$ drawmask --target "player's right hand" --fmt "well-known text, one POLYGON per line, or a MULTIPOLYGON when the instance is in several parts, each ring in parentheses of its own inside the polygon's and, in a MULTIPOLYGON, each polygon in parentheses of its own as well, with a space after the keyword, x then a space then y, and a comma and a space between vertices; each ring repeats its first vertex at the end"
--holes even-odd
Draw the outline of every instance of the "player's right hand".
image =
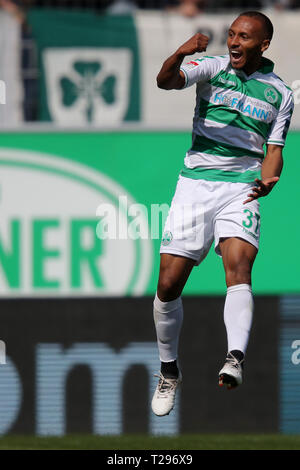
POLYGON ((179 53, 185 56, 187 55, 191 55, 197 52, 201 52, 206 51, 209 39, 208 37, 200 33, 197 33, 180 47, 178 50, 179 53))

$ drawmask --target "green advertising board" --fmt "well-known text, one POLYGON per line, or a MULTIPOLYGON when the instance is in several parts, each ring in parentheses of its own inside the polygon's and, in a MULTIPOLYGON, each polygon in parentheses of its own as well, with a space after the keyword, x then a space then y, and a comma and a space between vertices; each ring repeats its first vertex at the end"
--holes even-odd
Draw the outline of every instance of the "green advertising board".
MULTIPOLYGON (((0 201, 1 207, 0 234, 0 296, 105 296, 154 294, 158 277, 160 237, 165 214, 161 216, 159 231, 153 229, 152 210, 170 204, 186 150, 190 144, 190 134, 186 132, 132 132, 48 133, 21 132, 1 134, 0 163, 0 201), (97 230, 103 207, 117 208, 119 226, 115 237, 101 239, 97 230), (139 237, 127 237, 123 235, 134 220, 130 207, 139 210, 139 237)), ((300 293, 300 257, 298 246, 300 224, 298 212, 300 163, 297 154, 300 143, 300 133, 291 132, 284 152, 285 164, 281 180, 268 198, 261 199, 262 226, 260 250, 253 271, 253 287, 256 294, 300 293)), ((222 261, 212 249, 202 265, 194 269, 184 291, 185 295, 206 294, 224 294, 226 289, 222 261)))

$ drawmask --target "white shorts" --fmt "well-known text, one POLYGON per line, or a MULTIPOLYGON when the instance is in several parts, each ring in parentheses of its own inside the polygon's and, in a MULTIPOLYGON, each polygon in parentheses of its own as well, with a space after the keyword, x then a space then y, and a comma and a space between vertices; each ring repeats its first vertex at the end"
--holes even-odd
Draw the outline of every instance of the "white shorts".
POLYGON ((196 260, 196 266, 205 258, 214 240, 216 253, 220 256, 219 239, 226 237, 240 237, 259 249, 260 223, 259 202, 255 200, 243 205, 254 184, 211 181, 187 178, 180 175, 165 225, 162 238, 160 253, 176 254, 196 260))

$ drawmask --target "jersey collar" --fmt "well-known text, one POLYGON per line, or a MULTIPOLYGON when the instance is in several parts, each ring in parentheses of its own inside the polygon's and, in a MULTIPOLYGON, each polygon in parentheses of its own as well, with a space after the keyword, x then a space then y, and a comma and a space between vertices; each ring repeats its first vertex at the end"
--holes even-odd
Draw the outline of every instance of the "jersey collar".
POLYGON ((271 60, 264 57, 262 57, 262 64, 260 68, 256 71, 265 74, 271 73, 272 72, 274 68, 274 64, 271 60))
POLYGON ((250 79, 257 73, 267 74, 272 72, 274 68, 274 64, 271 60, 264 57, 262 57, 262 60, 261 67, 254 72, 252 74, 248 75, 242 70, 237 70, 233 69, 230 62, 229 63, 230 69, 235 71, 233 72, 238 76, 242 78, 242 77, 246 80, 250 79))

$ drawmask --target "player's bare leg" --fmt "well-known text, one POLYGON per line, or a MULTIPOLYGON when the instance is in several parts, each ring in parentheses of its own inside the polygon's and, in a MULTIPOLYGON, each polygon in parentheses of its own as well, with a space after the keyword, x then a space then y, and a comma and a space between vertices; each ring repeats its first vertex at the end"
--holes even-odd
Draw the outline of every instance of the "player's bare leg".
POLYGON ((157 292, 154 302, 154 320, 156 329, 158 346, 161 363, 161 368, 158 385, 155 391, 152 402, 152 409, 155 414, 159 416, 163 416, 169 413, 174 407, 176 390, 182 379, 181 373, 177 364, 178 344, 183 315, 182 301, 180 296, 186 282, 196 261, 184 257, 168 254, 162 254, 161 258, 160 271, 157 292))
POLYGON ((227 293, 224 310, 224 321, 226 326, 228 343, 228 352, 224 366, 219 373, 219 385, 226 384, 228 389, 234 388, 242 383, 243 377, 243 364, 252 322, 253 308, 253 302, 251 286, 251 273, 253 264, 258 250, 251 244, 244 240, 239 238, 225 238, 220 241, 220 247, 225 271, 227 288, 227 293))
POLYGON ((170 254, 161 254, 160 268, 157 292, 159 299, 164 302, 172 301, 180 296, 183 289, 195 263, 192 259, 170 254))

